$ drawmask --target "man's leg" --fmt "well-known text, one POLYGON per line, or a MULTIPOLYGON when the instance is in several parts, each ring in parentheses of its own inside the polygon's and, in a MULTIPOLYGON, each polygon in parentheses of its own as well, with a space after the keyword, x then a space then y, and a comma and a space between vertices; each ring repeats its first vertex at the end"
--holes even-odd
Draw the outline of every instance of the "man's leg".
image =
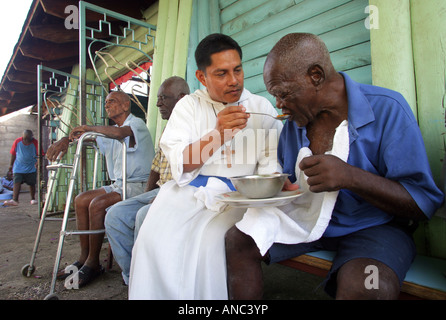
POLYGON ((333 261, 332 269, 326 284, 326 291, 337 299, 397 299, 400 291, 400 286, 416 254, 416 249, 411 235, 395 224, 388 224, 362 229, 340 238, 336 256, 333 261))
POLYGON ((26 182, 29 186, 31 199, 31 203, 33 203, 33 199, 35 202, 35 197, 37 178, 37 172, 32 172, 34 173, 28 173, 26 176, 26 182))
POLYGON ((105 227, 108 239, 112 249, 114 258, 122 270, 124 280, 128 285, 128 279, 130 270, 131 254, 134 242, 136 227, 135 217, 139 211, 147 205, 153 198, 149 192, 140 195, 115 204, 108 210, 105 219, 105 227))
POLYGON ((145 206, 141 207, 138 211, 136 215, 134 228, 134 242, 135 242, 139 232, 141 226, 149 210, 151 205, 155 199, 160 189, 159 187, 148 192, 147 195, 144 200, 145 200, 145 206))
POLYGON ((242 232, 234 226, 226 232, 225 241, 226 249, 227 271, 228 293, 228 298, 237 300, 244 299, 248 300, 255 299, 261 299, 263 295, 263 277, 261 263, 264 259, 261 255, 257 246, 252 238, 242 232))
POLYGON ((151 203, 139 209, 136 215, 135 222, 134 236, 134 240, 135 242, 139 232, 139 231, 150 208, 151 204, 151 203))
POLYGON ((385 265, 385 264, 373 259, 361 258, 357 258, 345 263, 340 269, 337 275, 337 286, 336 299, 341 300, 357 300, 361 299, 370 300, 393 300, 398 298, 400 290, 399 280, 394 271, 385 265), (370 265, 374 268, 369 269, 370 265))
POLYGON ((19 201, 19 194, 21 189, 21 185, 23 181, 23 175, 19 173, 15 174, 14 173, 13 196, 13 200, 17 202, 19 201))
MULTIPOLYGON (((104 221, 106 213, 106 209, 121 200, 121 195, 116 192, 111 192, 95 197, 91 202, 88 210, 89 212, 89 230, 99 230, 105 228, 104 221)), ((85 264, 89 267, 93 269, 100 269, 99 257, 104 237, 104 232, 99 234, 93 234, 89 236, 89 253, 85 264)))
POLYGON ((21 188, 21 184, 20 182, 18 183, 14 183, 13 190, 13 200, 17 202, 19 202, 19 195, 21 188))
POLYGON ((34 200, 35 200, 35 194, 36 188, 34 183, 33 185, 29 185, 29 186, 31 201, 34 200))
MULTIPOLYGON (((76 217, 77 227, 78 230, 90 230, 89 211, 89 207, 92 200, 98 196, 106 194, 105 190, 101 188, 102 189, 90 190, 77 195, 74 202, 75 206, 76 217)), ((87 259, 89 254, 89 235, 79 235, 80 241, 81 252, 78 260, 82 266, 87 259)))

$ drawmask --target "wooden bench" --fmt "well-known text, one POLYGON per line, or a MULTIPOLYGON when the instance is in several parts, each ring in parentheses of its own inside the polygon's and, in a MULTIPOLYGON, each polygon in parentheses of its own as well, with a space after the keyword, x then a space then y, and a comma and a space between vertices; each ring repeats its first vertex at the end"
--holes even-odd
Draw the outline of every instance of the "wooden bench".
MULTIPOLYGON (((419 255, 417 255, 411 267, 407 273, 401 289, 400 299, 417 299, 440 300, 446 300, 446 260, 419 255)), ((297 257, 281 262, 281 264, 290 267, 322 277, 325 277, 331 267, 333 258, 335 253, 331 251, 318 251, 297 257)))

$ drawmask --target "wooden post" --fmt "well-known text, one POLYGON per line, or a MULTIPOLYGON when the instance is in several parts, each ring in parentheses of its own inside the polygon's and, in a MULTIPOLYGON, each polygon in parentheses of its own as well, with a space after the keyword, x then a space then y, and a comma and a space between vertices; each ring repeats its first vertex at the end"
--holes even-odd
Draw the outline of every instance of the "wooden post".
POLYGON ((151 83, 149 95, 149 99, 147 117, 147 123, 149 131, 151 134, 154 146, 157 142, 156 135, 156 131, 159 112, 156 106, 157 92, 161 82, 163 61, 165 38, 166 37, 167 21, 169 2, 168 0, 159 0, 158 13, 157 30, 156 34, 151 77, 151 83))
POLYGON ((159 5, 157 31, 155 43, 154 62, 152 69, 151 85, 149 97, 148 118, 148 127, 152 137, 154 145, 156 145, 167 121, 162 120, 156 107, 157 95, 158 90, 162 82, 169 77, 175 75, 185 78, 186 74, 186 67, 192 10, 193 0, 160 0, 159 5))
MULTIPOLYGON (((445 122, 446 92, 446 2, 442 0, 434 0, 428 1, 410 0, 411 9, 412 31, 414 60, 416 79, 419 124, 424 140, 434 178, 444 192, 445 173, 443 168, 445 159, 445 141, 446 137, 445 122)), ((442 207, 425 227, 425 234, 427 254, 446 259, 446 207, 442 207)))
POLYGON ((371 23, 370 28, 371 51, 372 61, 372 77, 374 85, 385 87, 399 92, 403 95, 410 105, 415 117, 417 117, 417 110, 413 61, 412 48, 410 7, 409 0, 396 0, 392 1, 380 0, 369 0, 370 6, 369 5, 371 23))

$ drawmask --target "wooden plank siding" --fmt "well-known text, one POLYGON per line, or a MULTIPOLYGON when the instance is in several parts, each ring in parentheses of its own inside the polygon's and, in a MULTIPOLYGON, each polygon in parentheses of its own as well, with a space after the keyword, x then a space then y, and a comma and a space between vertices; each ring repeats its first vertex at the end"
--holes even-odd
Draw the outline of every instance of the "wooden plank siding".
POLYGON ((191 25, 193 9, 193 0, 161 0, 156 4, 158 8, 157 35, 155 42, 154 61, 152 69, 147 121, 154 145, 157 147, 161 134, 165 126, 166 121, 162 119, 156 106, 158 88, 164 80, 174 75, 186 78, 187 58, 189 50, 189 44, 191 25))
POLYGON ((244 0, 234 1, 220 0, 220 10, 221 32, 231 36, 241 45, 243 52, 243 62, 245 74, 245 87, 252 92, 266 97, 275 105, 274 99, 266 91, 263 81, 263 66, 267 55, 275 43, 286 34, 294 32, 310 32, 318 35, 325 41, 330 52, 335 68, 340 71, 345 71, 357 81, 371 84, 372 80, 371 70, 370 33, 364 26, 365 15, 364 10, 368 4, 368 0, 329 0, 325 1, 301 0, 261 1, 244 0))
MULTIPOLYGON (((410 105, 418 122, 424 141, 431 169, 436 183, 444 192, 445 188, 445 121, 446 63, 444 45, 446 41, 446 3, 441 0, 424 1, 420 0, 370 0, 370 4, 374 6, 379 16, 379 27, 371 29, 371 49, 373 60, 373 84, 389 88, 402 93, 410 105)), ((414 235, 418 253, 424 255, 446 259, 446 208, 444 204, 431 220, 422 222, 414 235)))
MULTIPOLYGON (((416 90, 418 121, 424 140, 431 168, 437 184, 445 191, 445 162, 446 140, 445 118, 446 96, 446 2, 442 0, 421 1, 417 0, 410 0, 412 36, 416 90)), ((423 229, 419 228, 416 232, 424 233, 425 249, 427 255, 446 259, 446 209, 444 205, 429 222, 423 224, 423 229)))

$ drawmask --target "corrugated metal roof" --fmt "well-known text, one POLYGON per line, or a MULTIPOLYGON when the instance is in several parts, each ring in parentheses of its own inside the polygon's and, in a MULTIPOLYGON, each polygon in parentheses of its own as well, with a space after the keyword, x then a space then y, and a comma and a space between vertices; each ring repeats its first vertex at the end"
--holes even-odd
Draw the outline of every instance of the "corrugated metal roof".
MULTIPOLYGON (((68 0, 34 0, 31 5, 20 35, 10 60, 6 68, 0 84, 0 116, 37 103, 37 68, 39 64, 66 72, 70 72, 73 65, 79 62, 79 37, 77 29, 67 29, 64 22, 70 13, 65 13, 65 8, 70 5, 78 6, 78 1, 68 0)), ((131 5, 121 0, 92 0, 88 2, 119 13, 138 19, 143 19, 142 12, 158 0, 133 0, 131 5)), ((87 21, 98 21, 96 13, 87 13, 87 21)))

